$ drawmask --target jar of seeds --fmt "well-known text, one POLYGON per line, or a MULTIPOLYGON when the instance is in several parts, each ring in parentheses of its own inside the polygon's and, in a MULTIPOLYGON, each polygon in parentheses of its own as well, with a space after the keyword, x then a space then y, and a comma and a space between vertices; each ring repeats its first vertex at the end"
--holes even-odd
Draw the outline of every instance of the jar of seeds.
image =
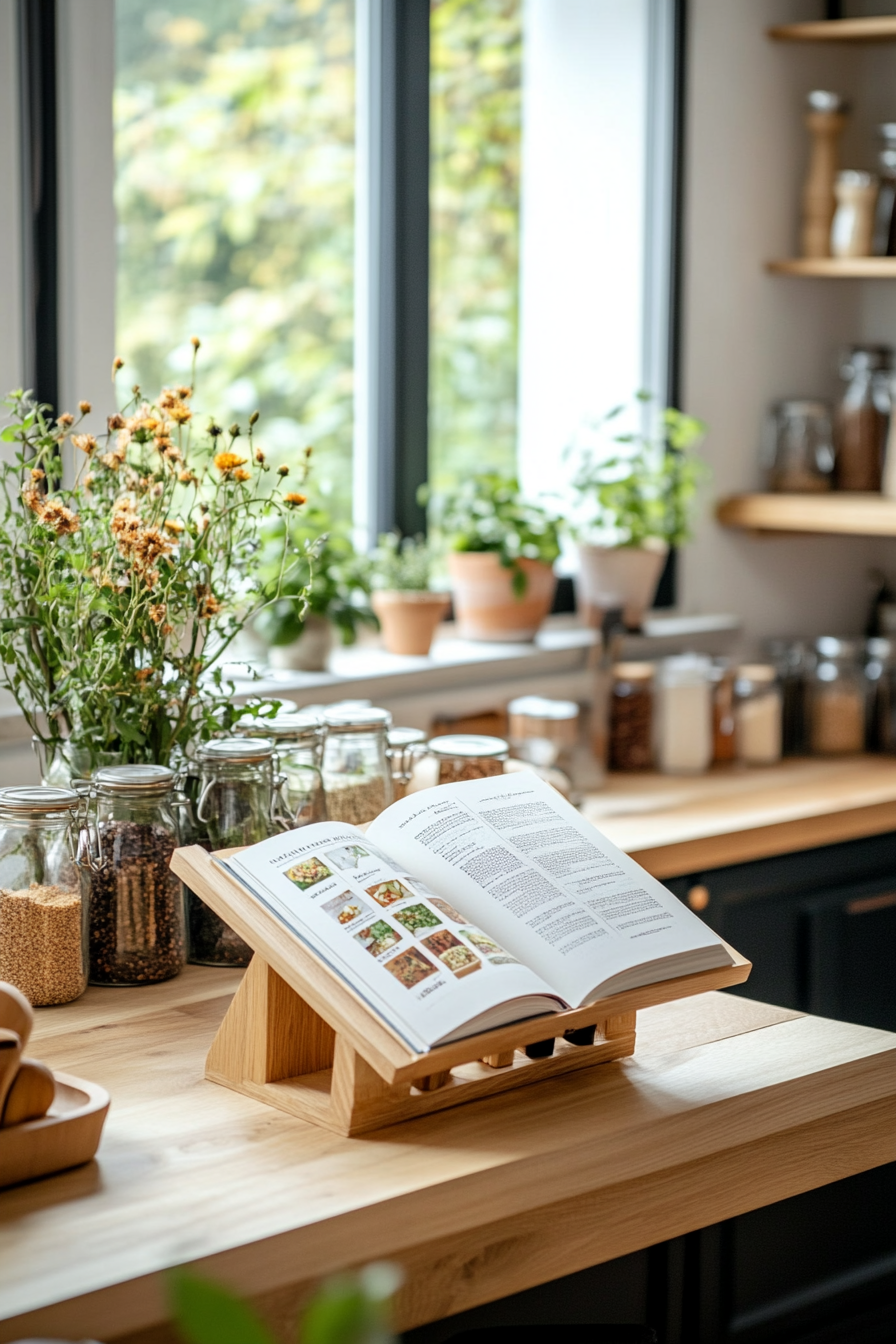
POLYGON ((505 763, 509 757, 509 744, 502 739, 484 735, 452 734, 431 739, 428 749, 438 762, 438 784, 492 777, 503 773, 505 763))
POLYGON ((238 722, 235 730, 246 737, 266 738, 275 742, 280 771, 283 776, 282 791, 292 828, 328 819, 321 767, 326 729, 323 718, 318 712, 298 711, 281 713, 272 719, 247 718, 238 722))
POLYGON ((86 989, 87 977, 78 871, 73 858, 72 827, 79 796, 70 789, 47 787, 17 787, 0 790, 0 980, 13 984, 36 1006, 63 1004, 77 998, 86 989))
POLYGON ((649 770, 653 762, 653 715, 655 666, 649 662, 625 662, 614 664, 612 670, 612 691, 610 706, 609 767, 615 771, 649 770))
POLYGON ((385 710, 372 707, 338 706, 325 713, 326 733, 323 760, 323 775, 328 819, 357 825, 371 821, 393 801, 392 769, 387 754, 387 734, 391 724, 391 715, 385 710))
POLYGON ((817 659, 810 687, 809 704, 810 741, 812 753, 822 755, 838 755, 861 752, 865 743, 867 684, 860 662, 861 648, 859 641, 826 636, 818 639, 815 646, 817 659))
MULTIPOLYGON (((197 842, 210 850, 247 846, 267 838, 290 825, 281 793, 284 778, 278 773, 274 742, 268 737, 232 736, 213 740, 202 745, 197 752, 199 775, 195 820, 199 835, 197 842)), ((187 898, 189 934, 189 960, 196 964, 238 967, 248 966, 253 949, 193 892, 189 890, 187 898)))
POLYGON ((388 729, 387 738, 387 755, 391 768, 394 800, 396 801, 405 796, 416 762, 425 753, 426 733, 420 729, 399 726, 388 729))
POLYGON ((77 858, 81 873, 81 893, 85 908, 90 982, 99 985, 140 985, 166 980, 178 974, 186 962, 183 884, 170 869, 170 859, 179 842, 179 830, 174 811, 182 799, 175 792, 175 775, 168 767, 149 765, 123 765, 98 769, 91 781, 78 781, 83 800, 77 858))

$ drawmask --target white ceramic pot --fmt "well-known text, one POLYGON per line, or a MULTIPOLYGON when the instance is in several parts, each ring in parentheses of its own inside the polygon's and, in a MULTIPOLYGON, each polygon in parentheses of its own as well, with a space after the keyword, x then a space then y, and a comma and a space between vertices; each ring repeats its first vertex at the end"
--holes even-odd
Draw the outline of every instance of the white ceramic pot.
POLYGON ((290 645, 271 646, 268 651, 268 660, 274 669, 285 670, 324 671, 334 643, 333 627, 325 617, 313 613, 306 616, 302 635, 290 645))
POLYGON ((577 578, 577 597, 579 608, 597 614, 622 607, 624 623, 631 629, 639 629, 645 613, 651 607, 668 552, 668 545, 658 540, 641 547, 606 547, 583 543, 578 546, 579 570, 577 578))

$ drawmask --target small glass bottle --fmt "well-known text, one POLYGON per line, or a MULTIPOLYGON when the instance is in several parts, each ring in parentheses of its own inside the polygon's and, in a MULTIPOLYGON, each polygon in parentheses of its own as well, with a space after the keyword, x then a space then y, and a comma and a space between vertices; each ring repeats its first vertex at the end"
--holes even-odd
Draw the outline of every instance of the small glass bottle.
POLYGON ((882 147, 879 153, 880 187, 876 204, 874 235, 872 247, 874 255, 883 256, 896 254, 896 232, 894 214, 896 207, 896 122, 880 124, 877 129, 882 142, 882 147))
POLYGON ((274 718, 240 720, 236 726, 237 732, 248 737, 265 738, 275 742, 279 769, 283 777, 282 790, 292 828, 328 819, 321 767, 326 727, 321 714, 306 711, 282 712, 274 718))
POLYGON ((772 410, 772 444, 766 487, 772 492, 816 493, 831 490, 834 461, 833 433, 830 407, 821 401, 792 399, 776 403, 772 410))
POLYGON ((694 653, 665 658, 660 665, 657 704, 656 754, 660 770, 672 774, 701 774, 710 766, 713 753, 711 663, 707 657, 694 653))
POLYGON ((504 763, 509 759, 509 745, 505 740, 490 736, 470 734, 451 734, 430 739, 429 750, 438 763, 438 784, 493 777, 503 774, 504 763))
POLYGON ((405 796, 412 777, 416 761, 424 754, 427 735, 423 730, 410 727, 397 726, 389 729, 387 736, 387 755, 391 767, 393 790, 393 799, 396 801, 405 796))
POLYGON ((769 765, 779 761, 782 753, 782 696, 774 667, 766 664, 744 664, 736 669, 734 684, 734 715, 737 758, 745 765, 769 765))
POLYGON ((651 662, 614 663, 612 670, 612 687, 610 709, 609 768, 618 771, 649 770, 653 763, 653 711, 655 667, 651 662))
POLYGON ((558 768, 569 778, 572 774, 574 752, 580 737, 580 707, 575 701, 557 700, 540 696, 523 696, 510 701, 507 707, 509 743, 516 757, 541 768, 558 768))
POLYGON ((841 366, 841 375, 847 383, 836 413, 834 476, 835 488, 842 491, 879 492, 881 488, 888 417, 890 409, 889 379, 893 352, 889 346, 852 346, 841 366))
POLYGON ((717 764, 726 764, 736 760, 734 705, 734 671, 727 659, 716 659, 709 670, 712 687, 713 735, 713 762, 717 764))
POLYGON ((836 208, 831 228, 831 255, 838 258, 865 257, 872 254, 876 207, 879 185, 876 174, 861 170, 843 170, 838 173, 835 186, 836 208))
POLYGON ((175 776, 167 767, 148 765, 123 765, 98 769, 90 783, 79 786, 85 799, 78 848, 91 984, 136 985, 164 981, 181 972, 186 960, 183 884, 170 869, 170 859, 180 840, 175 811, 181 800, 175 795, 175 776))
POLYGON ((371 821, 393 802, 392 770, 387 755, 387 733, 391 725, 391 716, 385 709, 344 706, 335 708, 325 714, 326 732, 322 768, 328 818, 358 826, 371 821))
POLYGON ((50 787, 16 787, 0 790, 0 980, 14 984, 34 1006, 57 1005, 77 999, 87 986, 87 972, 78 871, 73 858, 72 828, 79 799, 73 790, 50 787))
MULTIPOLYGON (((195 818, 201 837, 195 841, 210 850, 243 847, 263 840, 283 829, 283 821, 276 817, 275 802, 280 802, 274 791, 282 782, 275 772, 275 749, 272 739, 235 736, 213 740, 202 745, 197 752, 199 776, 195 818)), ((189 958, 194 964, 245 967, 251 959, 253 949, 233 930, 192 891, 188 891, 189 958)))
POLYGON ((861 648, 858 641, 826 637, 816 640, 817 661, 812 675, 809 700, 810 741, 812 753, 822 755, 842 755, 863 751, 865 740, 866 696, 867 683, 860 661, 861 648))

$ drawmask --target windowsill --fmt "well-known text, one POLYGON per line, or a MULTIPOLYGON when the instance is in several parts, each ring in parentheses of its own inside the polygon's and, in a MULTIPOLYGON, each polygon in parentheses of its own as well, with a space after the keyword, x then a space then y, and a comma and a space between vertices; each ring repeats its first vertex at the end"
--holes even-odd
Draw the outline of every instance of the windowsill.
MULTIPOLYGON (((401 709, 406 720, 407 701, 413 697, 425 719, 432 696, 449 708, 449 695, 464 698, 498 686, 507 687, 507 698, 531 691, 578 699, 588 698, 589 654, 598 640, 594 631, 581 625, 575 615, 550 616, 533 643, 482 643, 458 639, 453 624, 445 623, 438 633, 430 657, 405 657, 386 653, 374 636, 365 636, 354 646, 333 651, 328 672, 273 670, 259 663, 257 680, 246 675, 246 663, 225 668, 235 687, 235 698, 241 702, 252 696, 287 696, 302 704, 329 703, 343 699, 367 699, 401 709)), ((654 612, 646 617, 643 633, 626 637, 624 656, 656 657, 708 638, 728 635, 739 630, 739 619, 730 615, 687 616, 654 612)), ((10 695, 0 690, 0 746, 28 741, 31 732, 10 695)))

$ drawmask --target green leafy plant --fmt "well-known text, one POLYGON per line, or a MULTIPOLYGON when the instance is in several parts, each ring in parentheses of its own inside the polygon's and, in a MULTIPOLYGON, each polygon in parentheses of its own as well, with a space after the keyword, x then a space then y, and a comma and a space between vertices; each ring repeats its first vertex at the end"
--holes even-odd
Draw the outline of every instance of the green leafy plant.
POLYGON ((388 591, 428 591, 430 584, 432 561, 432 554, 424 536, 402 538, 399 533, 391 532, 380 535, 377 546, 370 557, 370 572, 373 589, 388 591))
MULTIPOLYGON (((305 505, 305 495, 286 487, 287 465, 273 472, 252 439, 257 413, 251 417, 245 437, 237 423, 225 431, 213 421, 196 433, 191 385, 165 390, 151 402, 135 386, 125 407, 108 418, 105 434, 78 432, 90 405, 82 401, 78 415, 59 415, 19 390, 5 400, 11 419, 0 438, 13 449, 0 464, 0 578, 4 607, 0 623, 0 684, 12 693, 45 753, 47 767, 74 749, 90 767, 104 759, 168 763, 173 754, 228 723, 232 690, 219 665, 233 638, 271 596, 255 575, 259 522, 270 516, 284 517, 305 505)), ((274 588, 289 575, 290 557, 282 547, 274 588)), ((311 565, 316 545, 310 535, 303 563, 311 565)))
MULTIPOLYGON (((356 1274, 343 1275, 325 1282, 308 1305, 297 1329, 297 1344, 390 1344, 394 1336, 389 1324, 389 1304, 401 1281, 401 1272, 388 1262, 369 1265, 356 1274)), ((180 1269, 169 1276, 169 1291, 176 1327, 186 1344, 278 1344, 277 1338, 250 1306, 237 1296, 220 1286, 180 1269)))
POLYGON ((512 587, 516 596, 523 597, 527 586, 525 572, 518 562, 523 558, 553 564, 560 552, 558 519, 541 505, 525 501, 516 478, 495 473, 485 473, 466 478, 453 490, 431 496, 427 488, 423 486, 419 496, 421 504, 431 502, 435 524, 451 550, 458 552, 490 552, 496 554, 502 566, 512 571, 512 587))
MULTIPOLYGON (((581 519, 573 528, 580 541, 599 535, 618 547, 641 547, 651 540, 663 541, 671 547, 679 546, 691 539, 691 516, 695 495, 707 469, 695 452, 705 433, 704 423, 673 408, 664 408, 659 414, 655 433, 621 432, 611 436, 601 452, 590 446, 580 451, 580 463, 572 484, 578 496, 581 519)), ((590 428, 601 437, 626 408, 620 405, 590 428)), ((637 399, 642 408, 653 400, 649 393, 639 393, 637 399)))
POLYGON ((308 614, 325 617, 338 629, 344 646, 354 643, 361 625, 378 628, 378 622, 368 603, 371 584, 368 559, 357 554, 345 529, 336 526, 326 509, 312 505, 299 516, 278 516, 263 525, 258 570, 267 603, 254 620, 255 631, 271 646, 282 646, 294 643, 302 635, 308 614), (285 550, 291 561, 285 572, 280 559, 285 550))

